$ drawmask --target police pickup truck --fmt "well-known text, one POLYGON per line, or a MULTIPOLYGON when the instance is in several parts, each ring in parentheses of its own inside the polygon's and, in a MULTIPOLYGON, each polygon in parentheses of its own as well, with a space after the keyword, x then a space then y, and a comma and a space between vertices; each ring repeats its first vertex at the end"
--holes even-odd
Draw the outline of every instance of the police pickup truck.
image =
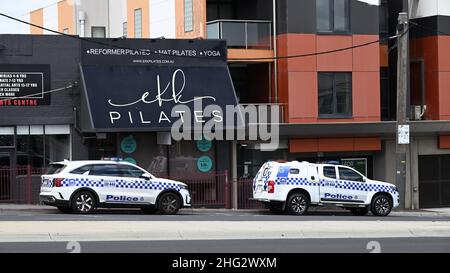
POLYGON ((146 214, 158 211, 162 214, 176 214, 181 207, 191 207, 191 198, 186 184, 176 181, 156 177, 136 165, 120 160, 113 159, 111 160, 89 161, 64 161, 51 164, 46 174, 42 176, 40 199, 46 205, 56 206, 61 211, 67 213, 72 212, 82 214, 92 213, 96 207, 134 207, 141 208, 146 214))
POLYGON ((261 167, 253 181, 253 199, 268 203, 270 210, 276 212, 285 211, 290 214, 299 215, 305 214, 310 206, 331 205, 350 210, 355 215, 365 215, 370 211, 377 216, 387 216, 391 210, 399 205, 399 194, 395 185, 383 182, 368 179, 357 171, 346 166, 293 161, 289 162, 271 162, 266 163, 261 167))

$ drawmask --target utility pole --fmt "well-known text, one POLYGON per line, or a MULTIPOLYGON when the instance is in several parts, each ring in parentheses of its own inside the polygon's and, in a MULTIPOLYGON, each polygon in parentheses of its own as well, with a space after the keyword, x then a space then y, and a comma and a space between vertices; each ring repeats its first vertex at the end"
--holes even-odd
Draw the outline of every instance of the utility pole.
POLYGON ((406 111, 407 107, 407 99, 409 80, 409 50, 408 13, 406 12, 399 13, 397 32, 398 41, 397 84, 397 119, 396 152, 396 185, 398 186, 401 198, 405 201, 406 175, 406 165, 407 153, 409 149, 410 139, 409 125, 407 123, 407 115, 406 111))

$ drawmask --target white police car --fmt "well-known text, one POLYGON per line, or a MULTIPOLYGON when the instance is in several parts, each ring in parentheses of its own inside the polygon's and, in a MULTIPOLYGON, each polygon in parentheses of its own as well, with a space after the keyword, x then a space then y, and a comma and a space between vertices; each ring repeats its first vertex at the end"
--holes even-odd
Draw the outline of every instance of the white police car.
POLYGON ((64 213, 73 212, 81 214, 91 213, 97 207, 137 207, 148 213, 158 211, 163 214, 176 214, 180 208, 191 206, 191 198, 186 184, 179 182, 155 177, 143 169, 133 164, 123 161, 103 160, 101 161, 64 161, 51 164, 46 174, 42 176, 42 180, 40 196, 41 202, 47 205, 55 206, 64 213))
POLYGON ((370 211, 377 216, 387 216, 391 210, 399 205, 399 194, 395 185, 383 182, 368 179, 357 171, 347 166, 326 164, 316 164, 305 162, 291 161, 293 162, 267 162, 260 169, 253 181, 253 199, 268 203, 271 211, 286 211, 291 214, 302 215, 307 211, 309 206, 327 205, 338 206, 349 210, 355 215, 365 215, 370 211))

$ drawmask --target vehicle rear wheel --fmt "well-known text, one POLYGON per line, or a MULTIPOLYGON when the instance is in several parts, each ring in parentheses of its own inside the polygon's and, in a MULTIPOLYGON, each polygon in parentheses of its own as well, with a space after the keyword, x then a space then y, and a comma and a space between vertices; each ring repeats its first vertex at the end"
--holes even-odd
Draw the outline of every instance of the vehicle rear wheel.
POLYGON ((158 204, 158 209, 161 214, 170 215, 176 214, 181 207, 181 201, 177 194, 176 194, 172 192, 167 192, 162 195, 159 199, 158 204))
POLYGON ((87 191, 83 191, 78 193, 77 193, 73 196, 72 201, 72 207, 74 212, 78 214, 87 214, 92 213, 95 208, 96 203, 96 199, 94 195, 91 192, 87 191))
POLYGON ((309 199, 304 193, 298 192, 299 193, 294 193, 289 196, 287 204, 286 209, 289 214, 298 215, 302 215, 306 213, 308 209, 310 203, 309 199))
POLYGON ((379 216, 386 216, 391 212, 392 208, 392 202, 390 198, 385 194, 381 194, 376 196, 372 199, 371 206, 371 211, 374 215, 379 216))
POLYGON ((350 210, 353 215, 358 216, 363 216, 367 215, 368 211, 369 211, 368 207, 363 207, 365 208, 351 208, 350 210))
POLYGON ((70 207, 63 207, 59 206, 57 207, 60 212, 65 213, 72 213, 73 211, 74 210, 70 207))

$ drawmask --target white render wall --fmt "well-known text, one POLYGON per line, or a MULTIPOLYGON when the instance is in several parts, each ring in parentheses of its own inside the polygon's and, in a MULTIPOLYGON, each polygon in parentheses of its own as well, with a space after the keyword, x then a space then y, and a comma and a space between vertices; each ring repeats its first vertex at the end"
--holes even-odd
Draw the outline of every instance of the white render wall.
MULTIPOLYGON (((105 27, 106 37, 109 32, 108 20, 109 16, 108 0, 94 0, 96 1, 88 0, 80 0, 78 5, 77 5, 75 10, 76 24, 77 33, 81 36, 80 29, 80 25, 78 16, 79 16, 78 12, 81 10, 85 12, 86 16, 85 26, 85 30, 84 37, 91 37, 91 27, 95 26, 100 27, 105 27)), ((118 0, 111 0, 116 1, 118 0)))
POLYGON ((409 0, 409 7, 411 18, 419 18, 439 15, 450 16, 450 0, 409 0))
POLYGON ((149 5, 150 13, 149 17, 150 31, 150 38, 156 38, 164 36, 166 38, 176 38, 175 0, 149 0, 149 5))
POLYGON ((123 23, 128 21, 127 20, 127 0, 110 0, 109 3, 109 20, 110 24, 109 37, 111 38, 115 38, 122 37, 123 35, 123 23))

